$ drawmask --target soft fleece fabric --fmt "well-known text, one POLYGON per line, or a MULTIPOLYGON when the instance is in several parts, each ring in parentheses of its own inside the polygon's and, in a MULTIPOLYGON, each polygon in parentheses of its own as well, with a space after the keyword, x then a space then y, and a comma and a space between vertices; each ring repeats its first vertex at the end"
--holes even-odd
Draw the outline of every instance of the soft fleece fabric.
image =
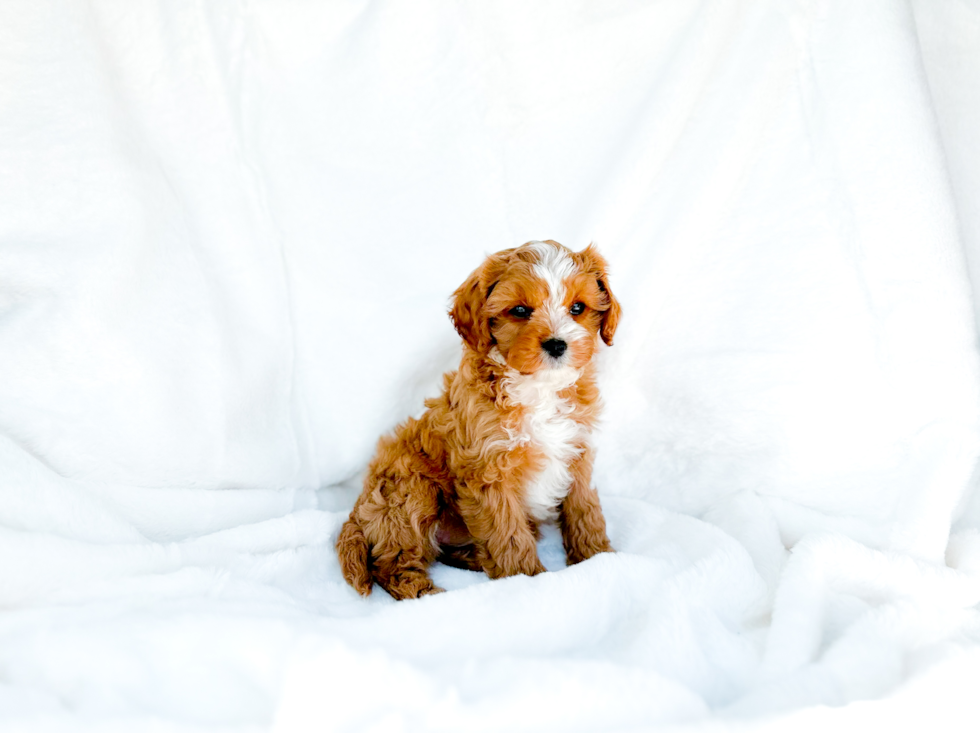
POLYGON ((638 2, 372 2, 7 0, 0 9, 0 726, 5 730, 438 731, 899 729, 972 730, 980 716, 980 493, 973 475, 980 449, 980 373, 970 276, 980 263, 980 5, 973 1, 781 0, 638 2), (616 345, 602 353, 606 410, 595 475, 617 553, 566 569, 554 530, 540 544, 548 575, 499 581, 437 565, 433 572, 450 593, 397 605, 380 590, 364 601, 342 582, 332 546, 378 435, 420 408, 458 358, 460 344, 446 316, 447 297, 487 253, 542 237, 579 249, 594 239, 613 267, 610 283, 625 308, 616 345))

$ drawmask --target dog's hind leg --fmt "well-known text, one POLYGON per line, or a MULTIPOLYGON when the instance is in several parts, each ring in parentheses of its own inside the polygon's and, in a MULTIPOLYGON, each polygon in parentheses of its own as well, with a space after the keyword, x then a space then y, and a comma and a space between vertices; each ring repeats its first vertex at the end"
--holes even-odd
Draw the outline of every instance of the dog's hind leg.
POLYGON ((393 480, 389 477, 381 478, 380 494, 385 501, 375 504, 367 501, 361 508, 360 522, 371 541, 371 569, 374 580, 396 600, 414 598, 443 591, 429 577, 427 569, 436 558, 437 548, 434 540, 435 526, 438 513, 438 487, 423 476, 417 474, 393 480))
POLYGON ((357 522, 355 509, 351 514, 350 519, 343 525, 336 542, 336 547, 344 579, 360 594, 367 597, 371 592, 373 581, 368 559, 369 553, 369 547, 363 532, 357 522))

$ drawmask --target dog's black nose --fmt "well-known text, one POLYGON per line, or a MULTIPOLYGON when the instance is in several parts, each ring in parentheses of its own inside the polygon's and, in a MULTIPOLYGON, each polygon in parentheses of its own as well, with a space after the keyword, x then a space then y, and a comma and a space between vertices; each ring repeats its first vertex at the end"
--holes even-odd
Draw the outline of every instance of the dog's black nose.
POLYGON ((564 340, 552 338, 542 342, 542 348, 553 357, 558 358, 567 350, 567 344, 564 340))

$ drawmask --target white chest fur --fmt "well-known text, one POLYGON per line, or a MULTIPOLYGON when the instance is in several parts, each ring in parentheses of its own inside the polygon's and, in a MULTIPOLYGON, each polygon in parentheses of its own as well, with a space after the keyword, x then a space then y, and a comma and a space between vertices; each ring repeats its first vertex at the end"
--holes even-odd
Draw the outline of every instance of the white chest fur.
POLYGON ((581 446, 587 437, 587 431, 571 417, 573 406, 559 396, 560 392, 575 383, 581 374, 578 370, 566 367, 560 369, 546 370, 533 375, 521 375, 515 372, 507 377, 504 386, 513 401, 527 407, 520 435, 515 437, 518 443, 531 443, 544 454, 544 466, 525 488, 525 502, 531 515, 538 521, 554 520, 558 507, 567 494, 571 481, 570 462, 581 453, 581 446))

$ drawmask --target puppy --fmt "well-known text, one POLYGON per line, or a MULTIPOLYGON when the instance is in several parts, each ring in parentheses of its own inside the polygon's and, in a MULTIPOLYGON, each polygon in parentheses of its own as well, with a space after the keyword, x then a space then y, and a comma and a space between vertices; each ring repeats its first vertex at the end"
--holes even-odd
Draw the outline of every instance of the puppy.
POLYGON ((490 256, 454 293, 450 316, 465 345, 459 369, 445 375, 442 395, 425 401, 427 411, 418 419, 411 418, 380 440, 362 491, 335 544, 345 580, 362 595, 370 594, 374 580, 397 600, 442 591, 430 579, 426 569, 434 561, 485 572, 492 578, 544 572, 536 550, 539 522, 558 521, 568 562, 574 564, 611 549, 597 495, 590 483, 594 453, 589 439, 601 406, 596 384, 594 359, 600 339, 610 346, 622 311, 607 281, 606 263, 592 245, 577 254, 552 240, 531 242, 490 256))

